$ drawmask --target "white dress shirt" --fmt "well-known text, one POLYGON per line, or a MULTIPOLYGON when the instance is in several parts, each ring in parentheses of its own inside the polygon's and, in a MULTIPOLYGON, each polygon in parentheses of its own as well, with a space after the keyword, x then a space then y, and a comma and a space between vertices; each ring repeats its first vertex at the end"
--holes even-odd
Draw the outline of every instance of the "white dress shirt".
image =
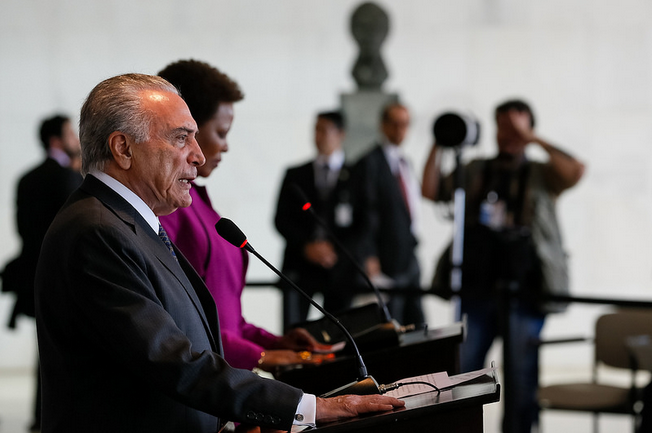
POLYGON ((331 191, 335 186, 340 172, 345 160, 345 153, 341 148, 328 155, 319 154, 313 163, 315 178, 315 185, 319 191, 331 191), (328 172, 325 177, 323 172, 325 166, 328 166, 328 172), (325 178, 325 184, 324 185, 324 177, 325 178))
POLYGON ((60 166, 65 167, 70 167, 71 162, 71 158, 63 150, 56 148, 48 148, 47 153, 48 157, 58 162, 60 166))
POLYGON ((420 200, 420 185, 408 161, 400 147, 385 141, 382 145, 382 149, 392 173, 396 177, 401 176, 405 184, 407 195, 407 200, 411 218, 411 230, 413 234, 417 235, 420 200))

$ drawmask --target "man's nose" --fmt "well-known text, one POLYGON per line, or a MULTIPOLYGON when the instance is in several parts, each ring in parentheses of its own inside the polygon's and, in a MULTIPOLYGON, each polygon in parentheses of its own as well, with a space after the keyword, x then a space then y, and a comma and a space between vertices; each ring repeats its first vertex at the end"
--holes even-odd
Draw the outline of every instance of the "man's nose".
POLYGON ((204 155, 198 143, 194 137, 192 140, 192 149, 189 155, 189 162, 196 166, 203 166, 206 160, 204 155))

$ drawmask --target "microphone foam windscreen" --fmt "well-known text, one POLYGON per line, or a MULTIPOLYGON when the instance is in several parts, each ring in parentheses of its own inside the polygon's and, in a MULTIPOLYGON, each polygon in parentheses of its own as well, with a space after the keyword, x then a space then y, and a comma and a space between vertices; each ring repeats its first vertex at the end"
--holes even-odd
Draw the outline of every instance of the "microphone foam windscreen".
POLYGON ((227 241, 233 245, 239 248, 243 247, 247 239, 245 235, 230 219, 226 218, 221 218, 215 225, 217 233, 227 241))

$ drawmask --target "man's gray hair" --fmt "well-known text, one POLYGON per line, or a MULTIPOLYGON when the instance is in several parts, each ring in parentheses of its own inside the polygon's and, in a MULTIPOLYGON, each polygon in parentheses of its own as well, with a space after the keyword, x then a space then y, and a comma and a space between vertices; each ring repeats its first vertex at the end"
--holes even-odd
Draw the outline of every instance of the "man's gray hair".
POLYGON ((141 92, 149 90, 155 90, 179 94, 178 90, 167 81, 160 77, 141 74, 126 74, 107 79, 98 84, 90 93, 81 110, 79 131, 82 151, 82 172, 84 176, 92 170, 103 171, 105 162, 113 158, 108 142, 109 137, 114 131, 119 131, 133 138, 137 144, 149 140, 150 126, 154 116, 141 106, 141 92))

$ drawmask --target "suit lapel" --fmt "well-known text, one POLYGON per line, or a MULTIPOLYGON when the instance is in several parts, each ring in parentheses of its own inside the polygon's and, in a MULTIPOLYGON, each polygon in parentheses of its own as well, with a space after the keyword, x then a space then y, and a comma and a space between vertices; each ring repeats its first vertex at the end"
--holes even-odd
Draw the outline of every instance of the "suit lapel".
POLYGON ((223 352, 220 339, 214 337, 220 333, 218 326, 219 320, 214 300, 202 280, 191 265, 176 246, 174 246, 178 261, 178 266, 183 272, 182 277, 185 277, 185 281, 189 284, 184 283, 184 279, 177 278, 188 294, 200 315, 206 331, 210 338, 214 351, 223 355, 223 352))
POLYGON ((350 174, 351 167, 347 164, 343 164, 338 175, 337 180, 329 198, 331 202, 337 197, 340 191, 347 188, 350 179, 351 173, 350 174))
MULTIPOLYGON (((195 271, 182 254, 178 248, 174 247, 179 262, 174 258, 166 246, 139 213, 125 200, 117 193, 100 181, 92 176, 87 176, 81 188, 90 194, 96 197, 119 218, 131 228, 144 250, 154 254, 160 263, 170 272, 183 288, 191 300, 203 323, 204 328, 209 336, 214 349, 221 354, 221 347, 219 340, 215 338, 215 334, 219 335, 219 330, 209 324, 217 323, 217 313, 213 313, 214 322, 208 320, 205 308, 211 311, 210 303, 202 303, 197 293, 208 292, 202 280, 197 276, 195 271), (191 284, 191 278, 196 276, 191 284)), ((214 311, 214 302, 212 306, 214 311)))
POLYGON ((305 166, 305 169, 301 171, 302 175, 301 183, 302 183, 301 187, 308 198, 312 200, 318 197, 318 191, 316 185, 315 172, 314 167, 314 163, 312 162, 305 166))
POLYGON ((145 236, 149 238, 148 243, 149 248, 155 255, 162 265, 170 272, 183 288, 191 300, 197 312, 200 316, 205 329, 211 340, 213 349, 217 351, 217 344, 206 314, 205 305, 200 299, 198 295, 202 290, 207 291, 202 280, 199 278, 191 283, 191 277, 196 273, 195 271, 177 247, 173 244, 177 258, 175 259, 160 238, 153 232, 149 226, 137 227, 137 235, 141 237, 145 236))

